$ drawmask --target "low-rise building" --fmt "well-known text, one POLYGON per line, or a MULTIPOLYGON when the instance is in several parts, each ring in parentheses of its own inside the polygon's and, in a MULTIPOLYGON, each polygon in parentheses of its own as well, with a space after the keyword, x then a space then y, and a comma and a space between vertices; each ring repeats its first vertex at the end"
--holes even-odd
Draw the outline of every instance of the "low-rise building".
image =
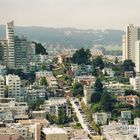
POLYGON ((113 68, 108 68, 106 67, 102 70, 103 74, 106 74, 111 77, 114 77, 115 72, 111 69, 113 68))
POLYGON ((32 111, 31 113, 32 119, 40 118, 45 119, 46 119, 46 111, 45 110, 41 110, 39 111, 32 111))
POLYGON ((27 95, 26 96, 27 101, 32 101, 37 102, 35 101, 39 98, 45 99, 46 95, 46 90, 44 86, 40 86, 36 85, 38 86, 34 86, 30 85, 32 86, 26 88, 27 95))
POLYGON ((41 77, 53 76, 52 72, 48 71, 44 71, 46 70, 42 71, 36 72, 36 79, 43 78, 41 77))
POLYGON ((129 95, 127 96, 118 96, 117 99, 118 101, 129 104, 135 107, 137 105, 140 103, 140 100, 138 96, 136 95, 129 95))
POLYGON ((117 83, 115 82, 116 83, 111 82, 110 83, 106 83, 104 86, 105 89, 109 92, 117 96, 124 95, 125 90, 133 89, 133 86, 128 84, 117 83))
POLYGON ((16 127, 12 126, 8 127, 6 127, 0 128, 0 139, 3 140, 25 140, 23 136, 21 135, 24 133, 19 132, 19 131, 16 127))
POLYGON ((29 115, 29 113, 28 106, 26 102, 21 102, 9 101, 11 102, 1 103, 0 104, 1 117, 0 118, 3 120, 7 120, 8 122, 8 120, 13 122, 13 117, 15 120, 22 119, 28 119, 29 115), (5 116, 7 117, 4 117, 5 116))
POLYGON ((134 73, 133 71, 125 71, 124 74, 126 78, 131 77, 133 77, 134 73))
POLYGON ((104 137, 108 140, 135 140, 139 138, 140 138, 140 125, 134 123, 134 125, 120 124, 121 123, 112 122, 114 123, 109 123, 111 124, 107 125, 102 126, 102 133, 104 137))
POLYGON ((53 76, 47 76, 46 79, 47 77, 48 86, 51 88, 57 88, 58 86, 57 79, 53 76))
POLYGON ((32 119, 22 120, 18 120, 17 122, 24 126, 36 125, 34 124, 39 123, 41 127, 48 127, 49 126, 49 122, 45 119, 41 118, 35 118, 37 119, 32 119))
POLYGON ((121 111, 121 118, 126 119, 126 120, 131 119, 131 111, 121 111))
POLYGON ((66 99, 64 98, 50 98, 50 99, 45 101, 43 105, 41 105, 41 108, 45 110, 46 110, 46 112, 53 116, 58 116, 58 113, 60 109, 62 109, 66 112, 67 116, 71 117, 71 108, 66 99))
POLYGON ((95 83, 96 79, 94 76, 88 75, 89 76, 83 75, 85 76, 76 76, 74 80, 74 84, 75 82, 79 82, 85 85, 90 86, 94 83, 95 83))
POLYGON ((107 124, 107 121, 109 117, 109 114, 103 112, 101 113, 94 113, 92 116, 94 120, 95 123, 99 125, 103 125, 107 124))
POLYGON ((136 76, 134 79, 134 77, 130 78, 130 84, 134 87, 132 88, 138 92, 140 92, 140 76, 136 76))
POLYGON ((68 140, 67 134, 66 131, 61 128, 43 128, 43 130, 41 132, 41 140, 68 140))

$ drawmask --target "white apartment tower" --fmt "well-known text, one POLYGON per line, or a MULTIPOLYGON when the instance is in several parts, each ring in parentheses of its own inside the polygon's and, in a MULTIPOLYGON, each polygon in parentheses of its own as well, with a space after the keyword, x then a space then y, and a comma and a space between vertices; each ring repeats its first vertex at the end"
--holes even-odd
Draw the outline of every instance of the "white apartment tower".
POLYGON ((134 63, 135 61, 135 42, 138 40, 140 40, 140 28, 132 25, 133 24, 131 24, 127 26, 126 30, 126 34, 124 35, 123 36, 122 44, 123 46, 123 60, 126 60, 131 59, 134 63))
POLYGON ((6 76, 6 84, 8 87, 8 97, 15 98, 17 99, 15 100, 18 100, 20 96, 20 86, 21 82, 20 81, 20 77, 17 75, 12 75, 10 74, 6 76))
POLYGON ((7 60, 7 66, 10 68, 14 68, 15 66, 15 55, 14 51, 15 53, 14 46, 14 21, 10 21, 12 22, 8 22, 6 25, 6 37, 8 46, 7 51, 8 52, 7 55, 8 53, 7 60))
POLYGON ((136 72, 140 72, 140 40, 138 41, 136 41, 135 46, 135 60, 136 72))
POLYGON ((1 74, 0 77, 0 98, 4 98, 4 78, 1 74))

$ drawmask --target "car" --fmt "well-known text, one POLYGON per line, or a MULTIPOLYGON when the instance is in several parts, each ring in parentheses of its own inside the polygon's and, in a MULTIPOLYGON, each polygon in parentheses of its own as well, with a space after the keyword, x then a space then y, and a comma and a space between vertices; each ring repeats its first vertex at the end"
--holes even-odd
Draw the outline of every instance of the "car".
POLYGON ((77 105, 80 105, 78 101, 73 102, 77 105))

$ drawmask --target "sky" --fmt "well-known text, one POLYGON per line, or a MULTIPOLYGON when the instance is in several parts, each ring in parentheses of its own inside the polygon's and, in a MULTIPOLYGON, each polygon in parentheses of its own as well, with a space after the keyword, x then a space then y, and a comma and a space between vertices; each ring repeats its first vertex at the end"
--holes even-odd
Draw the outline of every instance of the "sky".
POLYGON ((126 25, 131 24, 138 26, 140 25, 140 0, 0 0, 0 24, 6 24, 7 21, 13 20, 15 21, 15 25, 20 26, 36 26, 55 27, 59 28, 64 27, 73 27, 83 29, 110 29, 108 28, 117 29, 125 29, 126 25))

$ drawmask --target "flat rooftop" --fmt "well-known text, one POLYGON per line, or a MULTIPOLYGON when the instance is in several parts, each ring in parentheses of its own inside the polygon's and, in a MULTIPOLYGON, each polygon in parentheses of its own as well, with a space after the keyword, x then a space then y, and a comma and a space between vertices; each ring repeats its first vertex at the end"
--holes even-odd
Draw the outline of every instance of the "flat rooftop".
POLYGON ((61 128, 43 128, 42 133, 43 131, 46 135, 53 134, 67 134, 67 132, 61 128))

